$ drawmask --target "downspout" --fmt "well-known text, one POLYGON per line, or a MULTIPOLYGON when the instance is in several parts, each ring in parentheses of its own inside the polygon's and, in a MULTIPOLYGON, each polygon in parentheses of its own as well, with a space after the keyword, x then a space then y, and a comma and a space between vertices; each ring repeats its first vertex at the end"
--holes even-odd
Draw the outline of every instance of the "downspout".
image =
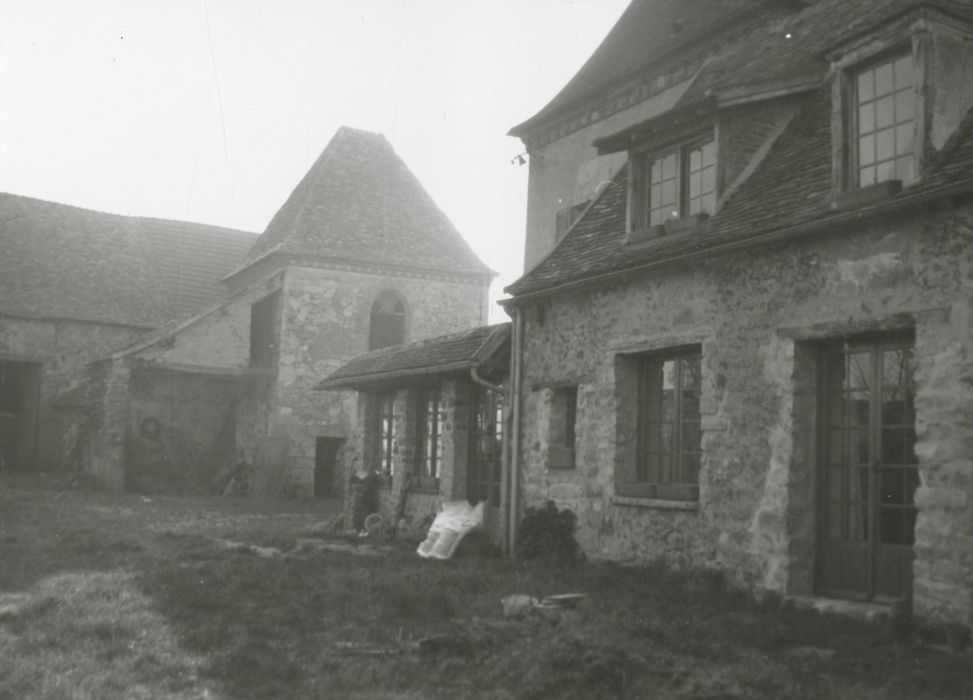
POLYGON ((518 521, 519 501, 520 441, 522 391, 523 321, 523 309, 515 307, 513 311, 511 360, 511 384, 512 424, 510 432, 511 442, 509 473, 509 503, 506 553, 512 557, 515 553, 515 546, 518 521))

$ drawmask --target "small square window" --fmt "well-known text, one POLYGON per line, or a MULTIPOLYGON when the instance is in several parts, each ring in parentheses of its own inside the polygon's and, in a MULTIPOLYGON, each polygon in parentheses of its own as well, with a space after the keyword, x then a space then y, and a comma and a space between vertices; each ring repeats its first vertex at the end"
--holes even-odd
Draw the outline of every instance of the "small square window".
POLYGON ((716 203, 716 149, 714 139, 708 138, 683 144, 666 152, 636 155, 632 156, 632 179, 631 230, 660 225, 672 220, 700 214, 712 214, 716 203))

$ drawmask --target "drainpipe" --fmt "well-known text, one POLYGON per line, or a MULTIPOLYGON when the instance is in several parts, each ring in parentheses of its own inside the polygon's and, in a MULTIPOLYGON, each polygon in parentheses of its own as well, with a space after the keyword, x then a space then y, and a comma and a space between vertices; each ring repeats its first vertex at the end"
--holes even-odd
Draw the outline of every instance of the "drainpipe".
POLYGON ((520 437, 522 393, 521 389, 522 381, 523 333, 523 309, 515 307, 513 313, 510 382, 512 424, 509 433, 511 437, 511 444, 508 482, 509 486, 509 506, 506 550, 509 556, 514 556, 519 502, 520 444, 520 437))

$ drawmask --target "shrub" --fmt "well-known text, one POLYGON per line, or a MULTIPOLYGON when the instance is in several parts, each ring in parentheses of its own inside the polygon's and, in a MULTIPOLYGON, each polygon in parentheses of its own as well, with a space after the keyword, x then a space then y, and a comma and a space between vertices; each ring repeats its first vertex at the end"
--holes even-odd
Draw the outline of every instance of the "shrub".
POLYGON ((565 563, 575 560, 578 555, 578 544, 574 537, 576 526, 576 515, 568 509, 559 510, 554 502, 550 500, 542 505, 526 509, 517 534, 516 548, 518 557, 525 559, 531 559, 543 556, 551 557, 561 563, 565 563))

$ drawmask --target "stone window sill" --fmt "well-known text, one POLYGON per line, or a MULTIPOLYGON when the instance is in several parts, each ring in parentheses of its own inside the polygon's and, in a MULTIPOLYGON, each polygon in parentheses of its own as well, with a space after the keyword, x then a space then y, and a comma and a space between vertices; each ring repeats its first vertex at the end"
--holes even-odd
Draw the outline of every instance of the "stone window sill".
POLYGON ((699 501, 664 500, 662 499, 618 496, 612 496, 611 501, 613 505, 668 510, 693 511, 699 510, 699 501))

